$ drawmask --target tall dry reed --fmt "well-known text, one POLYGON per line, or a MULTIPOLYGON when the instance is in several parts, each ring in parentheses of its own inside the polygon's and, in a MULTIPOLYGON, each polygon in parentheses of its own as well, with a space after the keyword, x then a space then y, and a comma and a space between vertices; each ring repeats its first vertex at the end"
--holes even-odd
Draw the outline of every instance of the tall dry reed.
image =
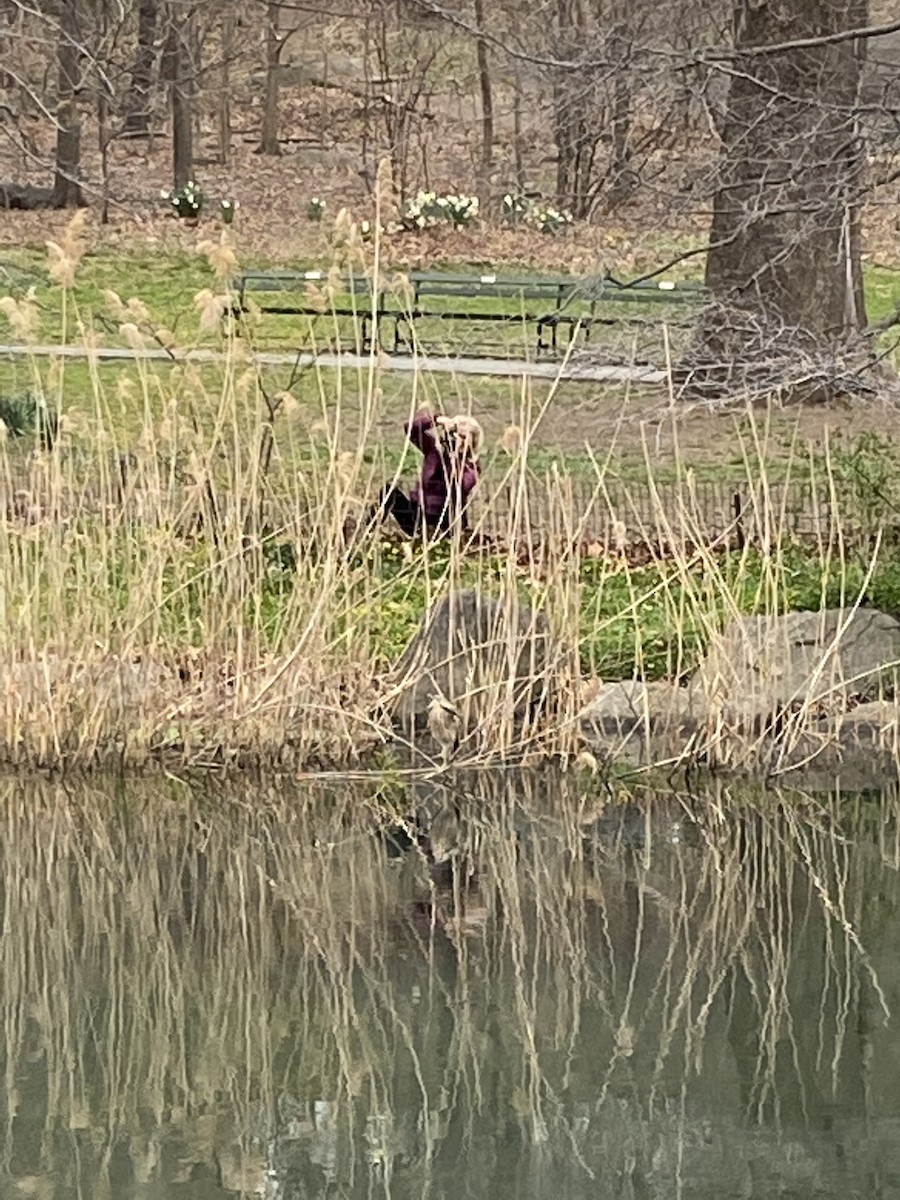
MULTIPOLYGON (((479 490, 473 533, 443 548, 406 546, 401 578, 385 571, 385 548, 364 519, 384 482, 397 474, 396 459, 385 461, 382 441, 384 364, 376 351, 358 365, 326 374, 307 367, 277 391, 251 355, 256 317, 227 321, 236 256, 227 238, 200 246, 210 262, 213 284, 196 298, 201 332, 221 329, 222 362, 212 370, 181 359, 169 331, 154 328, 139 298, 106 297, 122 338, 139 356, 115 384, 90 351, 97 338, 70 290, 84 245, 78 226, 50 252, 67 319, 81 324, 89 371, 88 400, 69 400, 73 366, 62 357, 46 371, 33 360, 34 384, 59 411, 59 432, 52 446, 26 452, 8 436, 0 444, 0 472, 5 500, 0 527, 0 757, 9 762, 54 765, 139 764, 154 755, 189 764, 254 760, 294 767, 353 762, 377 749, 392 735, 384 703, 391 690, 384 613, 423 610, 450 589, 471 585, 497 597, 503 617, 488 660, 479 737, 468 752, 479 759, 578 753, 579 647, 627 618, 634 638, 624 673, 641 675, 649 649, 642 617, 648 603, 664 602, 673 646, 671 673, 680 674, 691 655, 685 643, 709 640, 746 600, 751 545, 763 555, 756 607, 779 612, 786 590, 787 515, 768 483, 763 448, 751 435, 743 447, 752 511, 742 516, 745 553, 722 560, 722 545, 736 544, 730 516, 712 542, 691 472, 685 467, 663 497, 648 466, 649 505, 638 510, 612 476, 613 447, 595 462, 586 499, 563 466, 537 476, 529 458, 558 405, 555 387, 537 404, 524 380, 519 408, 479 490), (514 611, 523 599, 546 618, 551 649, 534 671, 553 674, 557 706, 530 728, 516 721, 514 611), (659 547, 667 564, 650 584, 630 563, 622 537, 659 547), (599 548, 590 585, 595 604, 584 604, 583 557, 599 548), (143 348, 171 347, 171 364, 140 358, 143 348), (612 605, 603 597, 625 578, 629 600, 612 605)), ((363 244, 354 225, 343 220, 334 273, 322 292, 325 311, 347 265, 379 275, 381 249, 363 244)), ((843 570, 847 553, 837 504, 832 506, 816 552, 832 574, 843 570)), ((36 338, 33 305, 26 297, 3 308, 22 338, 36 338)), ((437 388, 424 369, 413 381, 409 414, 437 388)))

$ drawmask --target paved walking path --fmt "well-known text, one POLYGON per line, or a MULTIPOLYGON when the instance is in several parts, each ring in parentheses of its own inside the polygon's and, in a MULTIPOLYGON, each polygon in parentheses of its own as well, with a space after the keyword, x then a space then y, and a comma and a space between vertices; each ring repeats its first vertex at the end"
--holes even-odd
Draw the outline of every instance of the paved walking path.
MULTIPOLYGON (((665 371, 645 366, 611 366, 573 361, 562 363, 468 357, 392 355, 382 354, 377 361, 381 370, 409 373, 420 371, 461 375, 558 379, 591 382, 661 384, 667 379, 665 371)), ((143 349, 106 347, 88 349, 82 346, 0 344, 0 357, 63 357, 75 359, 94 359, 100 362, 149 360, 167 362, 215 363, 225 361, 223 352, 202 348, 170 351, 157 347, 143 349)), ((315 364, 325 368, 367 369, 373 360, 369 355, 325 353, 318 354, 259 351, 252 354, 252 360, 262 366, 305 366, 315 364)))

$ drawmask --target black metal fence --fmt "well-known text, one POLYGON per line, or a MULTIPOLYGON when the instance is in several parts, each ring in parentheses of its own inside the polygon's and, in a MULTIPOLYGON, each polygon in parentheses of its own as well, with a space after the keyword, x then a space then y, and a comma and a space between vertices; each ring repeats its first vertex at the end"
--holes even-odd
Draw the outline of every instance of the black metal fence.
MULTIPOLYGON (((827 541, 839 534, 845 543, 869 539, 877 523, 852 494, 838 495, 826 482, 679 479, 666 481, 604 479, 601 484, 585 476, 552 474, 529 474, 523 482, 492 479, 489 472, 473 495, 472 523, 490 534, 560 538, 571 541, 597 541, 607 546, 632 545, 638 542, 669 543, 725 541, 728 545, 771 544, 784 536, 827 541)), ((112 457, 101 465, 94 459, 76 465, 70 460, 59 469, 22 459, 0 479, 0 514, 11 520, 69 519, 114 507, 120 515, 140 520, 164 519, 176 508, 204 507, 204 487, 187 476, 177 482, 163 470, 155 478, 135 468, 126 457, 112 457)), ((296 523, 297 502, 272 496, 266 507, 275 521, 281 512, 286 524, 296 523)), ((221 488, 217 487, 217 508, 221 505, 221 488)), ((241 505, 246 509, 251 497, 244 496, 241 505)))
POLYGON ((474 503, 474 514, 487 531, 528 526, 538 532, 547 528, 606 545, 631 544, 640 541, 669 542, 726 540, 731 545, 769 544, 783 536, 827 541, 839 532, 846 541, 870 535, 869 522, 850 497, 837 497, 827 483, 792 480, 769 483, 722 479, 686 482, 606 481, 602 484, 575 477, 530 479, 524 489, 527 498, 523 501, 519 484, 507 483, 492 488, 488 480, 474 503))

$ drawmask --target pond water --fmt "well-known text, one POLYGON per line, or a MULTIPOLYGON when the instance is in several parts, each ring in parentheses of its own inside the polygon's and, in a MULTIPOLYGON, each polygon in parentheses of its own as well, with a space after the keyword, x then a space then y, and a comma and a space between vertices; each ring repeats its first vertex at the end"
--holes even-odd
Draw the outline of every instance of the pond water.
POLYGON ((261 784, 103 783, 64 787, 42 781, 3 782, 0 969, 1 1197, 219 1200, 240 1195, 292 1200, 326 1197, 580 1198, 900 1197, 900 799, 896 790, 864 796, 807 795, 720 784, 694 790, 580 792, 566 780, 541 776, 455 778, 451 785, 335 781, 285 790, 261 784))

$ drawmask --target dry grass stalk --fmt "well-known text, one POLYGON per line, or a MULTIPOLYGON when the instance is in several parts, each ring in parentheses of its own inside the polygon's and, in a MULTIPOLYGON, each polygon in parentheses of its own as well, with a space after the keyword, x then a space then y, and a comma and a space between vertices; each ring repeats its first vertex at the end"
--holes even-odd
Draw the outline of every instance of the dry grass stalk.
MULTIPOLYGON (((377 355, 365 371, 339 373, 334 395, 320 380, 320 422, 306 427, 290 384, 270 397, 232 329, 223 335, 230 358, 214 388, 195 366, 162 373, 141 360, 113 393, 93 364, 93 412, 67 412, 62 367, 54 377, 63 404, 54 447, 24 456, 8 437, 0 440, 0 476, 8 499, 0 523, 0 757, 18 763, 142 762, 154 754, 190 763, 253 758, 305 765, 355 762, 390 735, 379 713, 387 664, 372 628, 373 614, 397 589, 380 575, 378 541, 360 520, 390 472, 370 456, 384 404, 377 355), (297 562, 284 588, 270 585, 274 546, 289 546, 297 562), (125 410, 133 424, 126 446, 115 433, 125 410), (344 434, 352 407, 353 449, 344 434), (359 531, 347 538, 351 516, 359 531)), ((711 545, 689 470, 663 498, 648 462, 651 514, 626 511, 610 491, 609 458, 596 462, 592 495, 579 509, 569 475, 557 468, 537 482, 528 466, 528 452, 555 399, 552 388, 538 410, 524 386, 519 409, 502 438, 503 453, 483 483, 472 540, 455 541, 444 559, 428 547, 406 553, 410 588, 421 588, 426 606, 447 589, 475 585, 500 598, 500 614, 480 678, 470 683, 482 717, 463 757, 484 761, 579 754, 580 641, 627 615, 634 619, 634 670, 640 674, 646 654, 640 612, 652 595, 668 603, 673 631, 692 629, 709 641, 738 609, 750 549, 723 566, 722 539, 711 545), (556 705, 521 725, 513 668, 518 652, 515 613, 522 599, 547 618, 548 631, 533 630, 535 680, 553 691, 556 705), (582 557, 596 558, 595 590, 601 601, 606 581, 625 574, 632 596, 626 610, 583 609, 582 557), (646 544, 669 547, 669 564, 649 590, 629 563, 625 530, 634 528, 646 544), (613 534, 606 546, 590 532, 605 511, 613 534)), ((759 607, 778 612, 784 593, 785 516, 767 486, 759 434, 744 447, 754 506, 745 517, 745 540, 765 552, 759 607)), ((140 300, 107 297, 132 345, 154 342, 156 335, 140 300)), ((341 216, 353 263, 377 272, 378 243, 365 245, 341 216)), ((67 283, 81 253, 75 227, 53 252, 67 283)), ((227 290, 198 295, 201 323, 218 324, 228 302, 227 290)), ((235 265, 231 242, 201 245, 222 281, 235 265)), ((844 551, 838 515, 826 549, 832 563, 844 551)), ((722 731, 712 727, 691 752, 714 752, 722 731)), ((434 387, 422 374, 410 408, 434 387)), ((688 650, 678 648, 671 669, 680 672, 688 650)))

